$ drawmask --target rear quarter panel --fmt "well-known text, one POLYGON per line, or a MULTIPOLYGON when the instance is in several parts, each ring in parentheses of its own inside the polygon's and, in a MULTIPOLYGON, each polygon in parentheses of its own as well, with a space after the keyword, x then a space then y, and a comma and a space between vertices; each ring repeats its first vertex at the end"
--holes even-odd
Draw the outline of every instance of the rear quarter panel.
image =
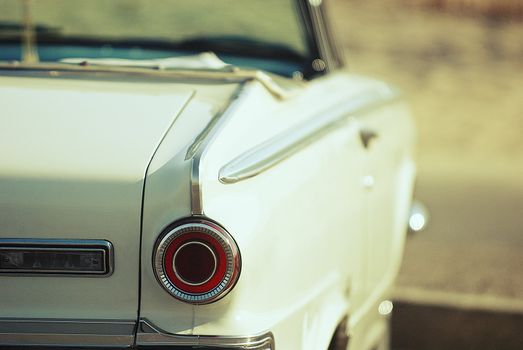
POLYGON ((281 132, 328 111, 334 106, 346 103, 363 92, 378 87, 381 83, 339 72, 313 82, 290 100, 277 101, 255 82, 248 86, 233 115, 204 158, 201 170, 204 208, 205 214, 223 224, 237 240, 242 254, 243 268, 238 284, 228 297, 215 304, 195 307, 195 334, 250 334, 270 330, 274 332, 278 346, 284 348, 317 349, 326 348, 337 324, 347 314, 357 313, 364 303, 360 287, 366 277, 360 272, 367 256, 362 241, 363 225, 362 219, 368 208, 362 198, 362 189, 359 182, 364 174, 364 168, 358 168, 361 147, 353 143, 357 135, 357 125, 354 121, 346 123, 274 167, 255 177, 233 184, 222 184, 217 175, 221 167, 240 154, 281 132), (354 186, 343 186, 349 182, 354 186))

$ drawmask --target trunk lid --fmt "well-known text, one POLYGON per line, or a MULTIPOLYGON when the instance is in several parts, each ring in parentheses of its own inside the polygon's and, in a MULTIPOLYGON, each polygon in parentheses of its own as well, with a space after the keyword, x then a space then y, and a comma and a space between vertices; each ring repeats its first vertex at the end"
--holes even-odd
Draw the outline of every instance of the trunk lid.
MULTIPOLYGON (((0 275, 0 318, 107 319, 136 321, 139 302, 139 272, 141 215, 144 178, 149 163, 162 138, 193 93, 191 86, 164 82, 92 80, 3 76, 0 80, 0 238, 57 239, 94 239, 110 241, 114 248, 114 272, 110 277, 30 276, 0 275)), ((132 337, 119 338, 122 343, 132 341, 132 337)))

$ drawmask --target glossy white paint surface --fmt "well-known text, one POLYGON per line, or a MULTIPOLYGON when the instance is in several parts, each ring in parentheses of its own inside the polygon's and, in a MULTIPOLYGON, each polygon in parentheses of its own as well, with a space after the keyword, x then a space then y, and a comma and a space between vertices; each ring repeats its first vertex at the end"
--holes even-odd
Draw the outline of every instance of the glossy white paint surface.
POLYGON ((0 238, 25 238, 105 239, 111 241, 115 249, 115 272, 108 278, 52 277, 26 277, 0 276, 0 317, 116 319, 137 319, 140 222, 142 191, 145 171, 154 151, 179 111, 191 95, 192 89, 186 86, 141 82, 19 77, 0 77, 0 238))
POLYGON ((167 132, 148 169, 144 199, 142 244, 140 317, 146 318, 162 329, 172 333, 192 333, 193 324, 194 306, 177 300, 165 291, 157 281, 153 273, 152 256, 155 243, 158 237, 168 225, 180 219, 191 215, 190 183, 192 159, 186 159, 188 149, 193 143, 198 134, 206 127, 226 103, 237 87, 236 83, 211 86, 200 85, 194 87, 196 92, 188 105, 179 116, 171 129, 167 132))
POLYGON ((382 83, 340 73, 313 82, 289 101, 277 101, 255 82, 248 85, 233 115, 204 158, 201 169, 204 213, 222 224, 235 236, 242 253, 244 267, 238 284, 228 296, 218 303, 195 307, 194 327, 192 332, 196 334, 251 334, 270 329, 274 332, 278 346, 282 348, 317 349, 326 348, 337 323, 347 314, 351 316, 350 323, 355 329, 359 328, 358 319, 379 319, 374 307, 386 296, 400 262, 414 171, 412 160, 413 129, 409 114, 401 104, 389 105, 355 116, 336 130, 272 168, 252 178, 233 184, 224 184, 218 181, 217 175, 221 167, 240 154, 276 135, 313 117, 337 111, 331 107, 350 103, 351 99, 370 90, 383 88, 382 83), (380 136, 368 150, 362 147, 358 132, 364 127, 376 127, 380 136), (375 183, 370 190, 364 186, 365 176, 373 176, 375 183), (384 225, 375 227, 383 219, 384 225))
POLYGON ((204 84, 68 80, 44 78, 0 78, 1 121, 3 125, 0 154, 5 161, 0 170, 1 237, 74 238, 109 239, 115 246, 116 266, 114 275, 105 279, 0 277, 1 317, 56 317, 130 319, 145 318, 165 332, 181 334, 221 335, 250 335, 272 330, 278 349, 326 349, 337 324, 348 315, 349 327, 360 349, 376 345, 388 328, 386 321, 378 312, 378 305, 386 296, 400 264, 414 175, 412 156, 414 132, 408 111, 398 101, 343 118, 347 106, 360 96, 388 87, 376 81, 338 71, 295 89, 293 98, 278 100, 257 81, 247 81, 231 107, 226 109, 238 90, 238 84, 204 84), (236 239, 242 255, 243 266, 239 282, 229 295, 214 304, 195 306, 176 300, 161 288, 153 275, 152 255, 156 239, 169 224, 192 215, 194 200, 191 196, 191 178, 196 160, 188 150, 197 149, 199 136, 225 109, 224 122, 199 162, 199 186, 204 214, 223 225, 236 239), (339 126, 271 168, 251 178, 230 185, 219 181, 219 171, 225 164, 280 133, 297 128, 312 119, 340 115, 339 126), (378 136, 366 149, 361 142, 360 131, 371 128, 378 136))

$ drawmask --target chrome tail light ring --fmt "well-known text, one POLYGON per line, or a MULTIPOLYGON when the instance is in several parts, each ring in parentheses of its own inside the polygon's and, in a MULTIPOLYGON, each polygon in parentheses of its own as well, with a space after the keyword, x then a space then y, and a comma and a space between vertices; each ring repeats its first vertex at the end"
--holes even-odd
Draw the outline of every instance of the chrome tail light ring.
MULTIPOLYGON (((169 227, 157 240, 153 256, 153 268, 156 278, 164 290, 179 300, 193 304, 206 304, 214 302, 225 296, 234 286, 239 278, 241 267, 241 256, 237 245, 232 236, 221 226, 211 221, 203 219, 192 219, 169 227), (195 274, 205 276, 200 282, 183 278, 184 274, 177 269, 177 264, 181 264, 175 259, 183 248, 188 246, 199 247, 203 246, 210 251, 212 259, 208 259, 213 266, 203 267, 212 273, 208 277, 205 273, 195 274)), ((192 269, 194 264, 195 269, 202 268, 196 265, 201 265, 201 256, 195 255, 191 261, 190 253, 184 252, 188 259, 186 263, 178 268, 192 269)))

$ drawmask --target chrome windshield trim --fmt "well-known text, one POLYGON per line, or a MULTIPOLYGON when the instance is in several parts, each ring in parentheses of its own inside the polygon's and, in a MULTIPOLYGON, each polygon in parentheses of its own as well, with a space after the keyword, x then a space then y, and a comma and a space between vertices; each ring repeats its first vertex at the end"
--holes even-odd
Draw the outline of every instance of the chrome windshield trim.
POLYGON ((323 60, 325 65, 324 69, 313 68, 318 71, 325 70, 328 72, 336 68, 336 60, 334 59, 332 49, 330 45, 330 42, 327 37, 326 32, 323 21, 323 17, 322 8, 323 6, 322 1, 310 0, 306 2, 308 4, 311 18, 321 59, 323 60))
POLYGON ((327 67, 330 71, 343 67, 344 64, 343 55, 338 43, 335 39, 334 34, 331 29, 330 23, 326 7, 322 0, 318 6, 312 6, 311 1, 309 1, 309 5, 313 7, 311 10, 313 13, 314 21, 318 29, 318 35, 320 35, 325 51, 326 51, 327 67))
POLYGON ((312 42, 311 49, 315 52, 311 54, 316 56, 311 62, 311 69, 317 74, 324 74, 337 69, 343 66, 343 60, 336 46, 326 20, 326 15, 325 6, 322 0, 296 0, 305 23, 305 26, 312 42))
POLYGON ((219 180, 225 184, 232 184, 255 176, 273 167, 314 142, 336 129, 339 124, 347 122, 356 115, 368 112, 394 100, 399 96, 398 92, 385 85, 382 89, 374 89, 352 99, 350 103, 331 111, 324 116, 314 117, 296 127, 287 130, 243 153, 222 167, 219 172, 219 180))
POLYGON ((219 336, 197 335, 178 335, 169 333, 162 330, 154 325, 147 319, 141 319, 139 323, 136 339, 136 345, 141 346, 192 346, 212 348, 225 348, 249 350, 275 350, 274 338, 271 332, 250 336, 219 336))
POLYGON ((134 320, 82 320, 60 319, 32 319, 10 318, 0 318, 0 346, 62 346, 67 347, 80 346, 84 347, 95 346, 132 346, 134 342, 134 330, 136 323, 134 320))

